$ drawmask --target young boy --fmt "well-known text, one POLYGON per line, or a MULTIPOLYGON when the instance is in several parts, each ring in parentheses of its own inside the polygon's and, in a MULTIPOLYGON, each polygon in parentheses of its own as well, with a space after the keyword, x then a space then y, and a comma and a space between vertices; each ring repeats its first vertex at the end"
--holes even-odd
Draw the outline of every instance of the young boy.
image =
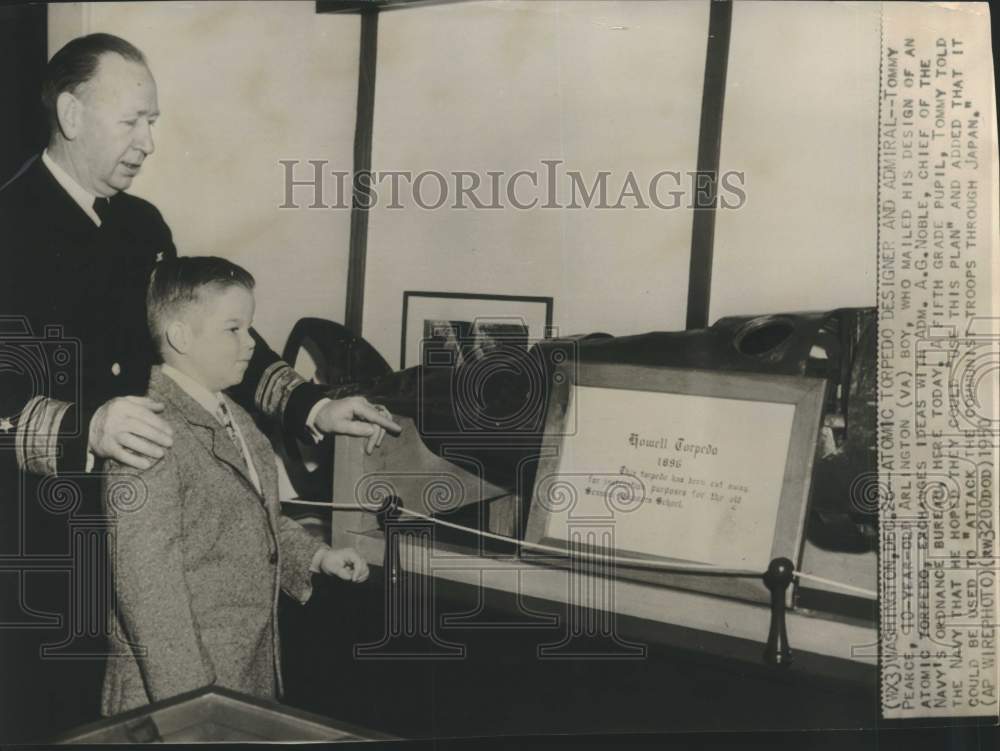
POLYGON ((221 258, 184 257, 159 263, 148 287, 147 310, 150 331, 164 362, 151 373, 148 396, 166 405, 162 415, 173 428, 173 445, 162 460, 140 474, 112 462, 105 480, 105 507, 117 521, 111 557, 115 577, 118 629, 130 646, 128 655, 109 658, 103 687, 102 713, 109 716, 213 683, 262 698, 275 698, 281 691, 277 613, 279 588, 303 604, 311 597, 311 574, 321 572, 359 583, 368 577, 367 565, 354 549, 332 550, 280 513, 275 458, 268 442, 245 412, 221 392, 241 381, 255 344, 248 331, 254 314, 253 278, 246 270, 221 258))

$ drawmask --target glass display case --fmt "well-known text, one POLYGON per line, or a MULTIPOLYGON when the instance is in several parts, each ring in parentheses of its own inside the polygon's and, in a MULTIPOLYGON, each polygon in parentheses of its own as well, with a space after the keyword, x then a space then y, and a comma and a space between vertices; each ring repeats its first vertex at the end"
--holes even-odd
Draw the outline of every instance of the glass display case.
POLYGON ((331 742, 392 739, 388 735, 346 724, 277 703, 258 699, 219 687, 207 687, 183 695, 77 728, 57 738, 52 742, 74 744, 137 743, 308 741, 324 741, 331 742))

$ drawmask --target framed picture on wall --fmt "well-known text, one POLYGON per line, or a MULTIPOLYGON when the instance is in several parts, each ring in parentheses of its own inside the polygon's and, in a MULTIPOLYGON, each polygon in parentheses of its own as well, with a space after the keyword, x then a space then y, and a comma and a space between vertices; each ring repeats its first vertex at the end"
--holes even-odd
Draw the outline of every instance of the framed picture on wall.
POLYGON ((422 291, 405 291, 403 295, 400 367, 405 368, 420 364, 444 365, 441 359, 446 357, 451 364, 458 365, 470 358, 478 357, 483 351, 498 347, 529 348, 532 342, 548 337, 552 326, 553 298, 549 297, 422 291))

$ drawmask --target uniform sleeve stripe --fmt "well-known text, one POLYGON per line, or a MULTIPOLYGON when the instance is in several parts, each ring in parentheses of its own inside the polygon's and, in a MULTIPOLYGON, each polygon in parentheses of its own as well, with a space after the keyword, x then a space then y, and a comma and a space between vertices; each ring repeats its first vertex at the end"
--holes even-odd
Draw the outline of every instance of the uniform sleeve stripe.
POLYGON ((292 392, 295 388, 305 382, 289 365, 282 361, 277 361, 265 370, 259 382, 255 395, 255 402, 258 409, 270 418, 281 421, 292 392))
POLYGON ((25 406, 18 421, 15 436, 15 454, 18 465, 22 470, 41 475, 55 474, 57 469, 59 429, 63 418, 71 403, 36 395, 25 406))

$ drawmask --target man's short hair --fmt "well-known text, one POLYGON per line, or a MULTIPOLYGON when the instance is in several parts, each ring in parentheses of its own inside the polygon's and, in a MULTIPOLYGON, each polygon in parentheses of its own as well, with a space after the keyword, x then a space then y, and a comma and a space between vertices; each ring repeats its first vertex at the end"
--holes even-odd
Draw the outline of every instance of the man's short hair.
POLYGON ((220 291, 232 286, 240 286, 251 292, 255 285, 254 277, 244 268, 223 258, 208 256, 189 256, 165 260, 156 265, 151 276, 146 299, 147 322, 157 354, 162 352, 164 332, 167 324, 184 313, 185 308, 203 301, 200 296, 206 287, 213 287, 220 291))
POLYGON ((51 58, 45 69, 41 90, 41 100, 50 126, 50 136, 59 127, 56 105, 59 95, 64 92, 75 92, 79 86, 91 80, 96 73, 100 56, 106 53, 115 53, 132 62, 146 65, 146 59, 140 50, 124 39, 107 33, 95 33, 73 39, 65 45, 51 58))

